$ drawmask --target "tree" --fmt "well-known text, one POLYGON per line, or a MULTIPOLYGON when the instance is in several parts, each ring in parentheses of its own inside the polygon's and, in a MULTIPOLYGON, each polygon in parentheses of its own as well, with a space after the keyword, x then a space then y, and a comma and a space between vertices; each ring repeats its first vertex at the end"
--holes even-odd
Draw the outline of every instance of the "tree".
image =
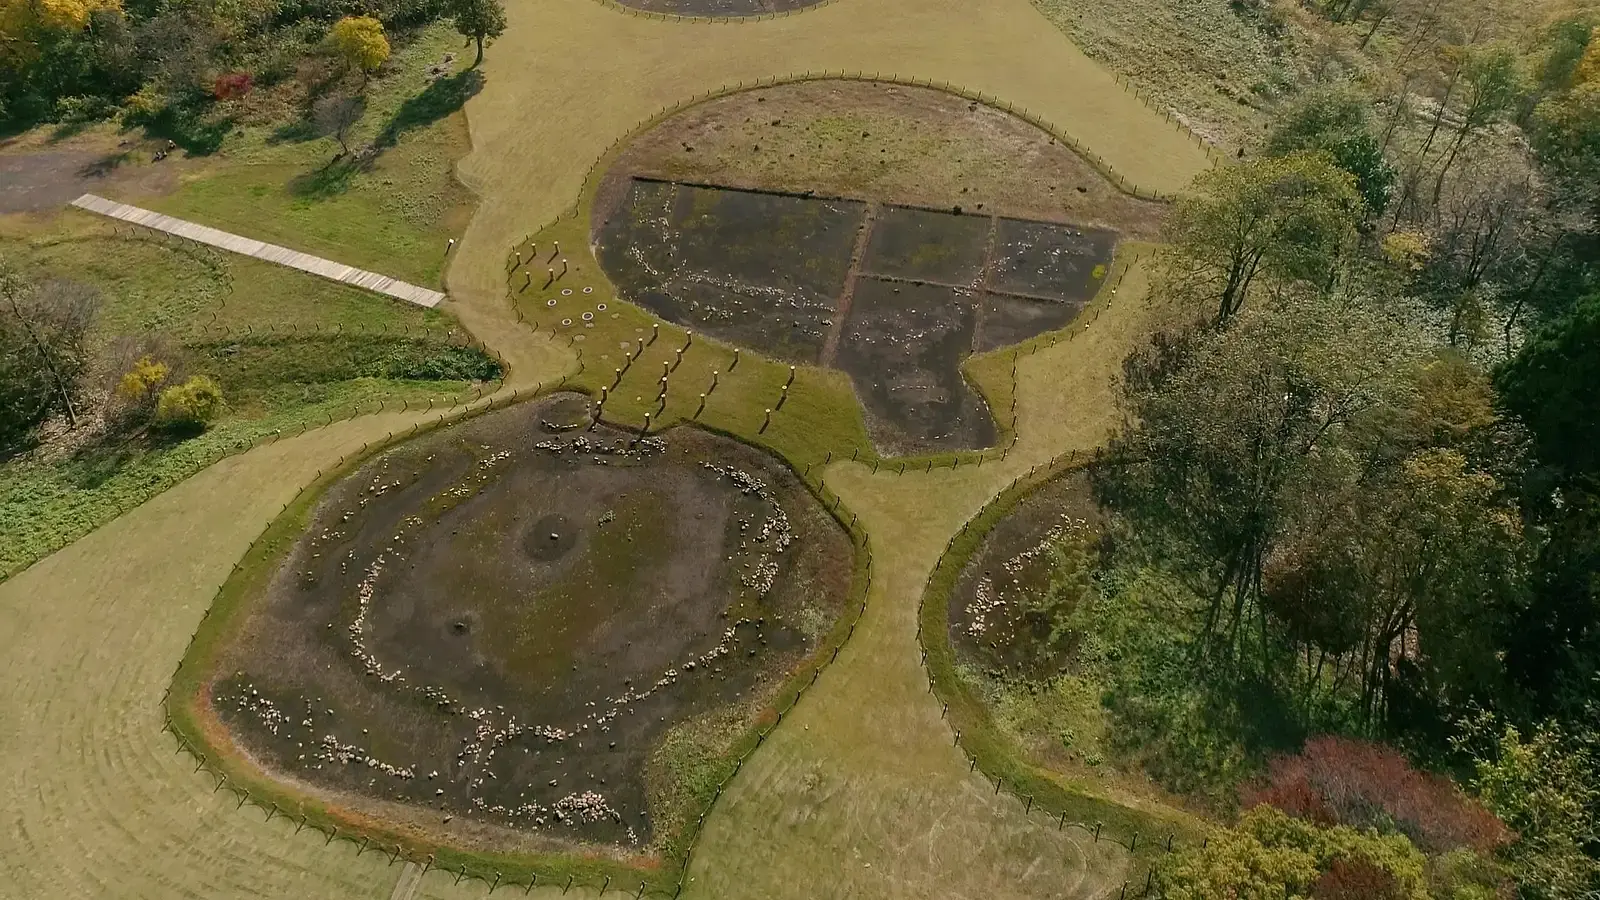
POLYGON ((74 428, 78 423, 77 399, 80 389, 80 379, 88 364, 87 336, 98 304, 98 294, 86 285, 59 280, 33 284, 0 263, 0 448, 12 448, 38 425, 54 414, 65 413, 74 428))
POLYGON ((180 385, 167 387, 161 391, 156 410, 156 422, 166 428, 182 432, 201 432, 224 407, 221 389, 213 379, 203 375, 195 375, 180 385))
POLYGON ((381 21, 368 16, 344 17, 335 23, 329 33, 329 42, 336 54, 349 68, 361 72, 364 84, 366 78, 379 69, 390 55, 390 48, 381 21))
POLYGON ((452 0, 452 7, 456 29, 463 35, 476 41, 477 54, 472 67, 482 64, 486 39, 492 39, 502 35, 506 26, 506 14, 501 0, 452 0))
POLYGON ((1252 657, 1259 668, 1270 666, 1269 637, 1262 592, 1267 564, 1284 540, 1284 529, 1308 506, 1320 505, 1331 488, 1352 482, 1372 431, 1356 429, 1376 411, 1401 407, 1414 388, 1407 377, 1422 359, 1410 333, 1361 302, 1338 296, 1314 296, 1300 301, 1264 304, 1244 310, 1227 329, 1210 328, 1164 341, 1128 363, 1122 395, 1128 425, 1112 444, 1111 462, 1096 473, 1096 491, 1101 502, 1118 511, 1142 540, 1157 545, 1157 555, 1192 567, 1202 611, 1195 634, 1196 652, 1216 662, 1239 664, 1252 657))
POLYGON ((1600 890, 1600 727, 1600 710, 1591 705, 1582 728, 1570 730, 1553 721, 1536 726, 1527 736, 1485 712, 1464 722, 1457 743, 1474 762, 1472 785, 1483 801, 1519 835, 1506 854, 1509 869, 1518 883, 1520 897, 1530 900, 1584 900, 1600 890))
POLYGON ((1497 378, 1505 404, 1519 415, 1531 428, 1540 459, 1572 472, 1600 473, 1600 370, 1600 293, 1582 301, 1566 314, 1535 334, 1497 378))
POLYGON ((27 60, 37 52, 40 35, 44 32, 80 32, 87 26, 94 11, 102 9, 117 9, 121 4, 116 0, 13 0, 0 6, 0 58, 7 56, 27 60))
POLYGON ((364 112, 365 104, 360 97, 342 93, 337 93, 317 99, 313 107, 313 122, 319 132, 334 137, 341 147, 341 156, 350 153, 348 138, 350 131, 360 120, 364 112))
POLYGON ((1368 219, 1381 215, 1388 204, 1397 172, 1385 159, 1371 125, 1371 109, 1369 101, 1351 88, 1342 86, 1308 91, 1278 120, 1267 142, 1266 152, 1279 156, 1298 151, 1322 151, 1331 155, 1337 165, 1355 177, 1358 190, 1364 200, 1368 219))
POLYGON ((1266 278, 1285 283, 1305 283, 1324 290, 1333 283, 1336 265, 1352 240, 1362 203, 1353 177, 1325 153, 1293 152, 1280 157, 1267 157, 1233 166, 1216 167, 1197 179, 1194 192, 1178 202, 1171 217, 1168 236, 1176 251, 1167 281, 1216 304, 1216 322, 1225 323, 1241 309, 1258 279, 1266 278))
POLYGON ((1448 171, 1469 139, 1513 109, 1525 91, 1519 56, 1513 48, 1506 46, 1491 46, 1468 50, 1463 66, 1464 100, 1458 110, 1459 121, 1453 141, 1448 145, 1436 176, 1432 201, 1437 204, 1448 171))

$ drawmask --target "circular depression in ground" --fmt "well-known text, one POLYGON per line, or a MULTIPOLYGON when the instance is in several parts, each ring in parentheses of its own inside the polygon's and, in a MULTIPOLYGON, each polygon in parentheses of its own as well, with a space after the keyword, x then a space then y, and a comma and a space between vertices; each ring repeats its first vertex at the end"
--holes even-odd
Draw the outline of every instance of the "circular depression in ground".
POLYGON ((677 324, 785 361, 837 368, 850 375, 876 445, 895 454, 988 447, 996 437, 994 418, 960 371, 970 354, 996 351, 1069 324, 1105 280, 1118 239, 1154 236, 1165 207, 1127 196, 1052 135, 1014 116, 940 91, 882 83, 815 81, 759 89, 708 102, 666 119, 634 140, 606 172, 596 198, 591 237, 599 261, 622 296, 677 324))
POLYGON ((587 399, 568 395, 488 414, 387 451, 332 488, 222 656, 209 690, 212 707, 243 749, 267 768, 326 793, 335 803, 408 824, 491 836, 505 827, 563 839, 647 847, 674 789, 675 761, 661 749, 670 732, 675 752, 716 754, 835 619, 849 589, 853 551, 848 537, 785 468, 744 444, 686 427, 648 438, 589 425, 587 399))

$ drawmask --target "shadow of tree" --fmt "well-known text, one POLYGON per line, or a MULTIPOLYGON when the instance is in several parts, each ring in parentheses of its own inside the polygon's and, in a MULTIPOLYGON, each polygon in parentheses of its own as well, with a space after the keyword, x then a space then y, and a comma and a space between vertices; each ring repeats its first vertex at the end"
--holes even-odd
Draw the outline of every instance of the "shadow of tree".
POLYGON ((298 198, 315 200, 326 199, 343 194, 351 188, 357 175, 371 169, 372 157, 355 154, 338 156, 319 169, 296 176, 288 182, 287 187, 290 194, 298 198))
POLYGON ((469 69, 447 77, 438 78, 419 94, 404 101, 374 140, 374 147, 381 149, 394 146, 405 132, 430 125, 458 110, 483 87, 483 76, 479 70, 469 69))
POLYGON ((187 109, 174 109, 164 112, 146 126, 146 133, 151 136, 171 140, 182 148, 190 156, 210 155, 220 149, 224 139, 235 127, 236 119, 233 115, 211 116, 199 111, 187 109))
MULTIPOLYGON (((332 198, 347 191, 353 186, 358 175, 372 170, 384 150, 395 146, 406 132, 427 127, 458 110, 483 87, 483 76, 478 70, 466 70, 451 76, 438 78, 420 93, 402 102, 367 148, 348 155, 341 154, 320 168, 294 177, 287 185, 289 192, 297 197, 315 200, 332 198)), ((318 125, 313 115, 279 126, 272 139, 284 141, 303 141, 328 136, 328 130, 318 125)))
POLYGON ((317 139, 323 135, 317 128, 308 111, 297 118, 279 125, 268 135, 267 144, 300 143, 317 139))

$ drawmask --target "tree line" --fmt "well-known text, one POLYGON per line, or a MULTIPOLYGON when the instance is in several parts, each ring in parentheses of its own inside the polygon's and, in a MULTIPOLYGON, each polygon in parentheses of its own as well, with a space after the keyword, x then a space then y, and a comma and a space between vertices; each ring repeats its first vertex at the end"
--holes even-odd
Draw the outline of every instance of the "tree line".
MULTIPOLYGON (((1404 832, 1379 782, 1344 813, 1306 801, 1284 821, 1278 813, 1296 797, 1326 800, 1329 784, 1256 793, 1274 812, 1251 812, 1227 838, 1169 871, 1168 896, 1470 897, 1584 898, 1600 887, 1600 359, 1600 12, 1569 5, 1529 22, 1417 0, 1336 0, 1323 8, 1331 17, 1366 17, 1394 46, 1384 71, 1310 87, 1281 112, 1258 149, 1203 176, 1173 210, 1155 293, 1188 311, 1188 318, 1127 360, 1121 379, 1124 425, 1093 477, 1098 501, 1115 515, 1104 543, 1110 592, 1138 577, 1159 580, 1181 634, 1182 664, 1203 689, 1208 721, 1269 737, 1257 749, 1291 753, 1309 735, 1332 734, 1399 747, 1417 764, 1452 774, 1506 827, 1503 839, 1467 846, 1448 885, 1424 875, 1445 864, 1443 852, 1414 860, 1395 846, 1361 844, 1362 828, 1404 832), (1324 829, 1308 838, 1300 819, 1316 819, 1324 829)), ((1114 691, 1113 703, 1144 714, 1161 703, 1136 688, 1114 691)))
POLYGON ((368 4, 341 0, 126 0, 5 0, 0 5, 0 129, 16 130, 47 122, 75 125, 114 117, 129 125, 151 127, 201 150, 214 148, 216 110, 261 88, 293 83, 311 102, 347 78, 355 84, 342 93, 357 95, 390 57, 390 34, 407 35, 433 22, 448 19, 477 47, 475 65, 482 61, 484 44, 503 33, 507 23, 501 0, 374 0, 368 4))

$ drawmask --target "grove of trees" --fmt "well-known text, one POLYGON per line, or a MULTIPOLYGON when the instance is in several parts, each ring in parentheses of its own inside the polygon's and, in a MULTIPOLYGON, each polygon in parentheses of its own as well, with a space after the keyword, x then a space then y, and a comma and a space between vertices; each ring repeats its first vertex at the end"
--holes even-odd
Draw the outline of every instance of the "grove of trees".
POLYGON ((476 42, 480 62, 484 43, 504 31, 505 15, 500 0, 378 0, 357 5, 345 0, 247 0, 224 4, 187 0, 5 0, 0 3, 0 129, 10 130, 48 121, 73 124, 117 117, 126 124, 151 127, 191 147, 210 151, 227 131, 217 121, 222 106, 259 90, 283 87, 307 109, 323 94, 359 94, 390 57, 391 40, 434 22, 453 18, 463 36, 476 42), (339 86, 346 73, 354 84, 339 86))
POLYGON ((1093 476, 1098 501, 1112 514, 1094 588, 1157 639, 1127 642, 1139 663, 1121 666, 1106 695, 1134 759, 1168 787, 1241 803, 1250 810, 1235 828, 1166 870, 1167 897, 1498 897, 1581 900, 1600 888, 1600 328, 1600 10, 1580 3, 1476 14, 1436 0, 1326 4, 1330 18, 1365 19, 1387 48, 1381 69, 1309 87, 1284 108, 1258 148, 1204 176, 1175 206, 1156 290, 1186 309, 1188 318, 1127 360, 1120 385, 1126 422, 1093 476), (1373 835, 1402 837, 1406 845, 1359 845, 1373 835))

